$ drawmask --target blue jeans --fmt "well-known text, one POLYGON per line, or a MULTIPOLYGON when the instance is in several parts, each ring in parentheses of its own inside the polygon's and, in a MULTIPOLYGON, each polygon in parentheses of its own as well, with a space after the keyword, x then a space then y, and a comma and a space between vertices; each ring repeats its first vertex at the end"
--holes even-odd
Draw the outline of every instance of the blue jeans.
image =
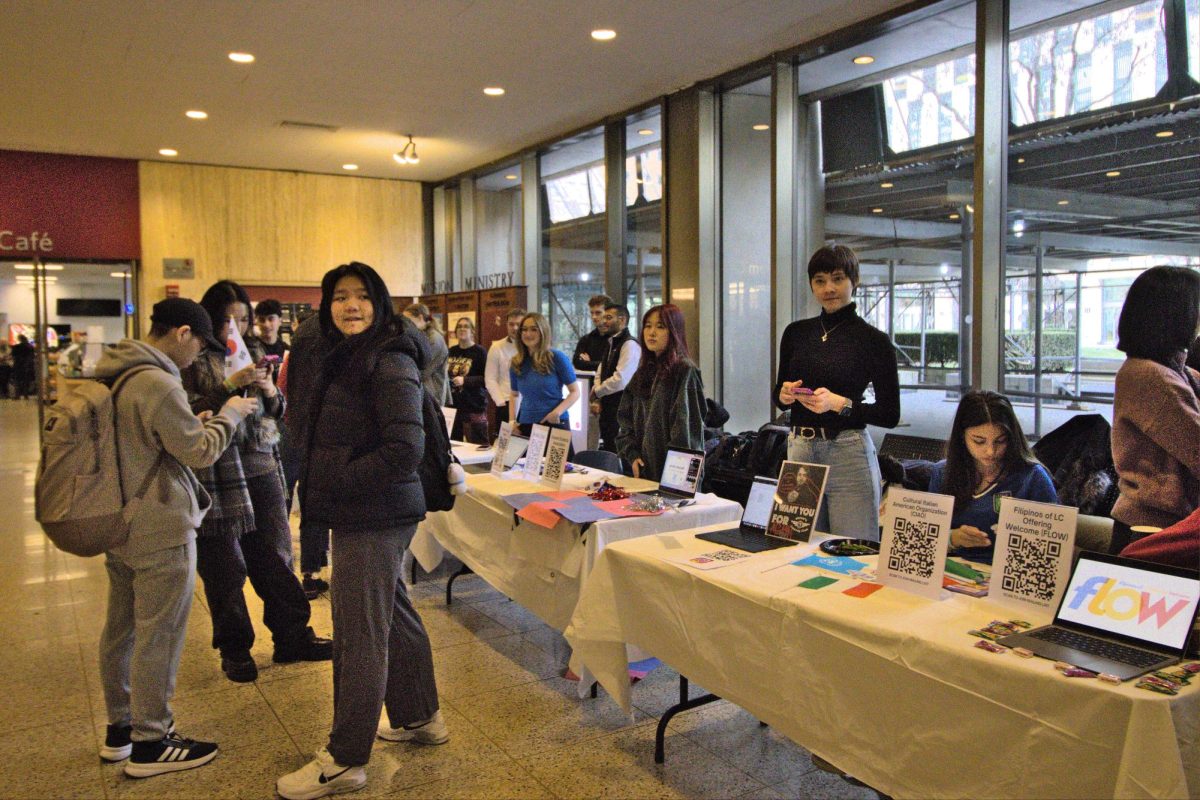
POLYGON ((865 430, 848 430, 841 433, 835 440, 829 441, 820 438, 804 439, 793 432, 788 439, 788 460, 827 465, 830 469, 815 526, 818 531, 846 537, 879 540, 879 507, 881 496, 881 482, 876 451, 872 440, 865 430))

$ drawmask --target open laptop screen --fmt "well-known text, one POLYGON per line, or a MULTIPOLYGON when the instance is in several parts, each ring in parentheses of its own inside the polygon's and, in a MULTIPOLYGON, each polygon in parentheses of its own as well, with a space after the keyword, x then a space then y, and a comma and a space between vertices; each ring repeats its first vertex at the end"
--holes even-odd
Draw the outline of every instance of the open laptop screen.
POLYGON ((1060 605, 1055 621, 1081 625, 1099 632, 1128 637, 1160 649, 1183 651, 1200 599, 1200 580, 1194 573, 1189 577, 1173 573, 1185 571, 1153 564, 1120 559, 1121 563, 1111 563, 1116 560, 1083 553, 1079 557, 1060 605))
POLYGON ((660 488, 678 493, 694 496, 697 490, 704 456, 702 452, 668 449, 660 482, 660 488))
POLYGON ((768 523, 776 489, 776 480, 757 477, 753 481, 741 520, 742 525, 757 528, 765 531, 768 523))

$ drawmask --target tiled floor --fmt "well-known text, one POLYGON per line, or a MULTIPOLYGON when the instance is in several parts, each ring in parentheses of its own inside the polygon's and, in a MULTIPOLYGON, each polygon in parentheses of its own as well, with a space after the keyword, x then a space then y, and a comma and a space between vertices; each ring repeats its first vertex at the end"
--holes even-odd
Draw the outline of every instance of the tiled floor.
MULTIPOLYGON (((663 667, 634 688, 635 713, 631 719, 606 697, 579 700, 574 685, 556 676, 547 626, 472 575, 457 581, 453 607, 443 605, 444 574, 419 580, 414 595, 432 639, 442 705, 453 738, 443 747, 397 744, 377 745, 368 769, 369 784, 357 797, 470 798, 687 798, 875 797, 813 767, 808 753, 726 702, 675 717, 669 734, 666 766, 653 764, 652 743, 657 716, 674 700, 677 675, 663 667)), ((218 741, 222 752, 213 764, 194 770, 142 780, 126 779, 119 767, 100 763, 97 753, 106 720, 95 658, 108 587, 101 559, 80 559, 60 553, 44 538, 32 515, 37 451, 37 415, 33 402, 0 401, 0 507, 9 509, 0 528, 0 639, 0 685, 4 722, 0 729, 0 798, 260 798, 274 796, 274 779, 304 763, 325 740, 332 713, 329 664, 272 665, 269 635, 259 624, 260 638, 254 652, 262 673, 255 684, 236 685, 224 679, 209 641, 212 624, 199 587, 191 616, 174 707, 183 734, 218 741)), ((313 623, 319 634, 331 631, 328 599, 313 602, 313 623)), ((252 613, 261 621, 261 603, 248 587, 252 613)))

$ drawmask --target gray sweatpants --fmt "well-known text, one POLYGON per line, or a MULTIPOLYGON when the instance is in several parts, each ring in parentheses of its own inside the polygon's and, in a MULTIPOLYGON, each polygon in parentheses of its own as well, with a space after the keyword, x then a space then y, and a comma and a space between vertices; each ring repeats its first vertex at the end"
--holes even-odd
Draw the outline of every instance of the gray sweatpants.
POLYGON ((431 718, 439 708, 430 642, 420 617, 407 595, 402 577, 402 557, 417 528, 414 523, 395 530, 347 533, 334 529, 332 539, 331 599, 333 630, 334 721, 327 749, 338 763, 347 766, 365 765, 369 760, 382 709, 386 706, 390 726, 397 727, 431 718))
POLYGON ((106 623, 100 639, 100 668, 109 724, 131 724, 133 741, 157 741, 165 736, 173 720, 170 701, 175 689, 176 674, 182 652, 195 583, 196 550, 193 542, 139 556, 125 557, 107 553, 105 565, 110 579, 106 623))

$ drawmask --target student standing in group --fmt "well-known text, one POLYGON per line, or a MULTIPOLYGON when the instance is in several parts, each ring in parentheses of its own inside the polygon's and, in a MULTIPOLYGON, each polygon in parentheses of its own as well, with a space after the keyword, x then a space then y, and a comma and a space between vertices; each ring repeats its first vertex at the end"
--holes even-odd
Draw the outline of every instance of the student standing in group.
POLYGON ((675 304, 664 304, 650 309, 643 317, 641 333, 642 352, 639 365, 621 399, 618 417, 617 453, 631 466, 634 477, 660 480, 668 448, 703 449, 703 418, 705 403, 701 373, 689 356, 682 311, 675 304))
MULTIPOLYGON (((276 299, 266 299, 257 303, 254 308, 255 324, 257 332, 257 339, 261 342, 264 354, 275 356, 281 360, 289 349, 288 343, 284 342, 280 334, 282 323, 282 304, 276 299)), ((277 377, 279 368, 278 363, 275 368, 275 376, 277 377)))
POLYGON ((487 396, 484 377, 487 354, 475 340, 475 324, 470 318, 463 318, 458 320, 455 326, 456 345, 449 349, 448 372, 453 402, 456 412, 450 439, 476 444, 488 444, 486 404, 487 396))
POLYGON ((614 302, 608 295, 600 294, 591 297, 588 301, 589 316, 593 324, 593 329, 581 337, 576 346, 571 362, 576 370, 589 371, 597 371, 607 351, 607 337, 602 325, 605 308, 614 302))
POLYGON ((331 344, 314 398, 301 491, 302 513, 333 530, 332 612, 335 636, 333 725, 327 743, 310 763, 276 781, 279 795, 290 800, 308 800, 364 787, 374 738, 434 745, 448 741, 449 735, 440 712, 430 643, 420 617, 408 597, 402 579, 402 557, 427 509, 417 469, 425 451, 421 370, 429 356, 428 339, 394 315, 386 285, 373 268, 356 262, 333 268, 322 280, 321 329, 331 344), (384 707, 388 720, 379 723, 384 707))
POLYGON ((532 425, 542 424, 563 428, 568 428, 568 409, 579 400, 580 394, 574 369, 564 352, 551 347, 549 324, 545 317, 538 313, 527 313, 520 321, 520 339, 510 367, 510 379, 513 395, 519 402, 517 422, 522 435, 529 436, 532 425), (568 388, 567 397, 563 396, 563 388, 568 388))
POLYGON ((144 777, 201 766, 215 758, 217 744, 190 740, 176 733, 170 705, 194 593, 197 529, 210 501, 190 470, 211 466, 228 447, 242 419, 256 410, 259 400, 230 395, 212 415, 195 416, 190 407, 179 376, 206 348, 223 355, 224 347, 214 337, 210 318, 198 304, 185 298, 169 298, 154 305, 151 315, 151 330, 143 341, 126 339, 105 350, 96 367, 96 378, 113 381, 128 369, 138 369, 118 391, 113 411, 122 423, 116 427, 121 485, 128 487, 151 481, 135 516, 131 517, 128 541, 104 555, 109 587, 105 624, 100 641, 100 671, 108 722, 100 758, 112 762, 129 759, 123 771, 132 777, 144 777))
MULTIPOLYGON (((318 315, 314 313, 298 324, 292 335, 292 344, 280 373, 279 388, 285 395, 287 405, 283 421, 289 446, 288 460, 284 464, 285 481, 287 485, 289 513, 292 506, 293 493, 302 471, 312 394, 315 390, 321 362, 330 347, 321 332, 318 315)), ((328 583, 320 577, 321 570, 328 565, 329 537, 328 528, 301 515, 299 530, 302 587, 308 600, 313 600, 329 589, 328 583)))
MULTIPOLYGON (((195 412, 219 408, 230 396, 249 391, 262 402, 262 410, 243 421, 231 445, 214 465, 197 473, 214 502, 199 529, 197 570, 203 583, 213 623, 213 647, 220 651, 222 669, 231 682, 255 681, 259 671, 250 651, 256 636, 243 593, 247 576, 263 603, 263 620, 273 636, 275 663, 327 660, 332 657, 331 641, 316 636, 309 624, 312 609, 292 568, 292 544, 281 468, 276 447, 278 439, 277 425, 285 406, 267 368, 257 366, 262 353, 252 338, 247 345, 253 363, 225 378, 225 359, 214 353, 203 354, 183 375, 195 412)), ((250 303, 244 288, 231 281, 219 281, 207 291, 201 301, 221 341, 231 336, 229 325, 235 325, 243 338, 249 326, 250 303)))
POLYGON ((637 341, 628 331, 629 312, 625 307, 615 303, 610 303, 605 306, 601 325, 606 339, 606 351, 598 367, 596 378, 591 390, 592 411, 598 415, 602 449, 616 453, 619 428, 618 413, 623 394, 638 367, 642 351, 637 341))
POLYGON ((933 466, 929 491, 955 497, 951 526, 950 551, 971 561, 991 564, 993 556, 1000 498, 1007 496, 1035 502, 1057 503, 1057 496, 1051 476, 1032 453, 1010 401, 1002 395, 989 391, 971 391, 962 397, 955 416, 947 446, 947 457, 933 466))
POLYGON ((506 318, 507 336, 492 343, 488 351, 485 369, 485 386, 496 408, 496 418, 497 424, 510 421, 510 403, 512 396, 510 380, 510 368, 512 359, 516 352, 521 322, 526 313, 525 309, 515 308, 508 312, 506 318))
POLYGON ((879 540, 880 477, 875 446, 865 428, 868 424, 888 428, 895 427, 901 414, 896 355, 888 336, 858 316, 852 297, 859 280, 859 260, 850 248, 840 245, 820 247, 807 264, 810 287, 823 309, 819 316, 790 323, 781 338, 775 394, 780 408, 791 410, 791 432, 788 442, 788 460, 829 465, 830 471, 815 529, 837 535, 879 540), (863 397, 868 384, 874 387, 874 403, 864 403, 863 397))
POLYGON ((1134 537, 1132 526, 1165 528, 1184 519, 1200 506, 1200 374, 1185 365, 1187 350, 1197 336, 1200 319, 1200 273, 1185 267, 1155 266, 1139 275, 1130 287, 1118 321, 1118 348, 1128 356, 1116 375, 1112 431, 1112 450, 1120 494, 1111 512, 1114 522, 1111 552, 1120 552, 1134 537))
POLYGON ((448 347, 438 320, 424 304, 414 303, 404 309, 403 314, 418 330, 424 333, 430 348, 430 359, 422 372, 422 382, 441 407, 450 403, 450 395, 447 369, 448 347))

